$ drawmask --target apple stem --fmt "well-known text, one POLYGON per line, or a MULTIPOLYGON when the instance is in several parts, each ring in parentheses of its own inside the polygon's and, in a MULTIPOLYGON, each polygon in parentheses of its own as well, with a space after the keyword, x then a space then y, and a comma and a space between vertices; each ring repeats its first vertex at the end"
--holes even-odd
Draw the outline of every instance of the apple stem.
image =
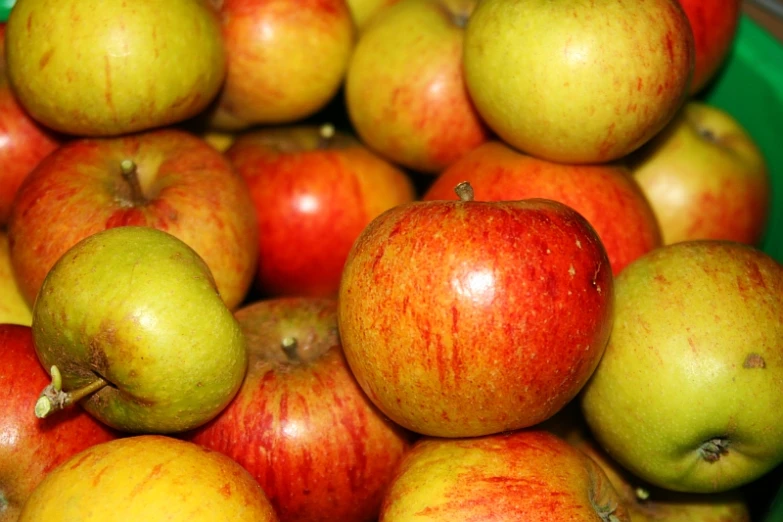
POLYGON ((56 366, 52 366, 51 371, 52 381, 41 393, 35 405, 35 415, 39 418, 45 418, 55 412, 65 408, 96 392, 106 386, 108 382, 100 377, 84 386, 70 392, 64 392, 62 389, 62 379, 60 371, 56 366))
POLYGON ((290 361, 295 362, 299 360, 298 347, 298 343, 296 338, 292 337, 287 337, 282 340, 281 345, 283 351, 290 361))
POLYGON ((456 185, 455 191, 461 201, 474 201, 474 191, 472 187, 469 182, 463 181, 456 185))
POLYGON ((635 489, 635 495, 637 499, 643 501, 648 500, 650 496, 650 491, 642 487, 638 487, 636 488, 635 489))
POLYGON ((321 126, 319 130, 320 141, 319 142, 319 149, 325 149, 330 147, 333 139, 336 134, 336 130, 334 126, 330 123, 326 123, 321 126))
POLYGON ((703 443, 699 449, 700 456, 706 461, 712 463, 718 461, 722 455, 728 453, 729 443, 728 439, 721 437, 717 437, 703 443))
POLYGON ((144 205, 147 202, 145 197, 138 177, 137 166, 134 161, 127 159, 123 159, 120 164, 121 172, 123 177, 130 187, 131 191, 131 202, 136 206, 144 205))

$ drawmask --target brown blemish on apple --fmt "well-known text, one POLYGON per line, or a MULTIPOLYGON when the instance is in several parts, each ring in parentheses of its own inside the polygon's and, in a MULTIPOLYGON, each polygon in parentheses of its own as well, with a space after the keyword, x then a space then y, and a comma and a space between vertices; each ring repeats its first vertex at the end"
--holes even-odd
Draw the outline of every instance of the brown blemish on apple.
POLYGON ((756 353, 749 353, 743 363, 743 368, 748 369, 762 369, 766 368, 766 364, 764 358, 760 355, 756 353))
POLYGON ((45 52, 41 57, 39 61, 39 69, 42 69, 41 70, 45 68, 49 62, 54 52, 54 50, 55 49, 51 48, 45 52))

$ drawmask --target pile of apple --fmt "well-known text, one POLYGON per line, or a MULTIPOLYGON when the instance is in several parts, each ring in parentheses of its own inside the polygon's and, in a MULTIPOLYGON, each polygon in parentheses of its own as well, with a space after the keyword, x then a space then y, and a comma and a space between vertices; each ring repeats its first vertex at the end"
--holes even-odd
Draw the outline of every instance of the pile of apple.
POLYGON ((351 522, 445 521, 750 522, 752 512, 743 488, 769 475, 783 460, 783 266, 760 249, 772 198, 765 160, 751 137, 729 114, 698 100, 730 53, 741 11, 737 0, 165 0, 18 0, 0 34, 0 304, 0 522, 140 520, 351 522))

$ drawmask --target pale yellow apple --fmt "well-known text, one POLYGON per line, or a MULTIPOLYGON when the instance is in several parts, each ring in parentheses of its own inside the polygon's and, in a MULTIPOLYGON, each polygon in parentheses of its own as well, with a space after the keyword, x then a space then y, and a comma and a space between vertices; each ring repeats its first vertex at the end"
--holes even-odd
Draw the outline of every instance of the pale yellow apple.
POLYGON ((32 312, 30 307, 22 295, 14 276, 9 253, 8 234, 4 231, 0 231, 0 323, 5 323, 18 324, 26 326, 30 326, 32 322, 32 312))
POLYGON ((269 501, 261 487, 244 468, 230 458, 192 443, 157 434, 122 438, 95 445, 77 454, 50 472, 31 494, 20 515, 19 522, 104 522, 110 520, 114 522, 274 522, 278 520, 269 501))
POLYGON ((6 50, 8 76, 21 104, 41 123, 63 133, 85 136, 118 135, 172 124, 194 116, 207 106, 217 93, 225 76, 225 60, 219 21, 213 8, 202 0, 147 0, 102 0, 96 3, 77 0, 18 0, 7 21, 6 50))
POLYGON ((765 231, 771 203, 771 182, 764 156, 751 135, 734 117, 724 110, 698 101, 690 101, 665 130, 633 156, 630 163, 633 174, 652 207, 659 222, 665 244, 694 239, 723 239, 758 245, 765 231))

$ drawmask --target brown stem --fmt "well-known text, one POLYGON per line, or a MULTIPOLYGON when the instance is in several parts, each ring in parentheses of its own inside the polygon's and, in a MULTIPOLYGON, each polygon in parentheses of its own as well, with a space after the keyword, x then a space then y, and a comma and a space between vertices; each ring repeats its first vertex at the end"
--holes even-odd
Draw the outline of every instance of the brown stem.
POLYGON ((120 164, 121 172, 123 177, 130 187, 131 193, 130 200, 134 206, 141 206, 147 203, 138 177, 137 166, 131 159, 123 159, 120 164))
POLYGON ((298 343, 296 338, 292 337, 285 337, 281 343, 281 347, 287 357, 291 362, 295 362, 299 361, 298 347, 298 343))
POLYGON ((319 140, 318 149, 326 149, 331 147, 334 138, 336 134, 336 130, 332 124, 326 123, 321 126, 319 130, 319 140))
POLYGON ((455 191, 461 201, 474 201, 474 191, 472 187, 468 181, 462 181, 455 187, 455 191))
POLYGON ((56 366, 52 366, 52 382, 41 393, 35 405, 35 415, 39 418, 44 418, 77 402, 108 385, 108 382, 102 378, 97 376, 95 380, 82 387, 72 391, 66 392, 61 389, 61 380, 60 373, 56 366))

